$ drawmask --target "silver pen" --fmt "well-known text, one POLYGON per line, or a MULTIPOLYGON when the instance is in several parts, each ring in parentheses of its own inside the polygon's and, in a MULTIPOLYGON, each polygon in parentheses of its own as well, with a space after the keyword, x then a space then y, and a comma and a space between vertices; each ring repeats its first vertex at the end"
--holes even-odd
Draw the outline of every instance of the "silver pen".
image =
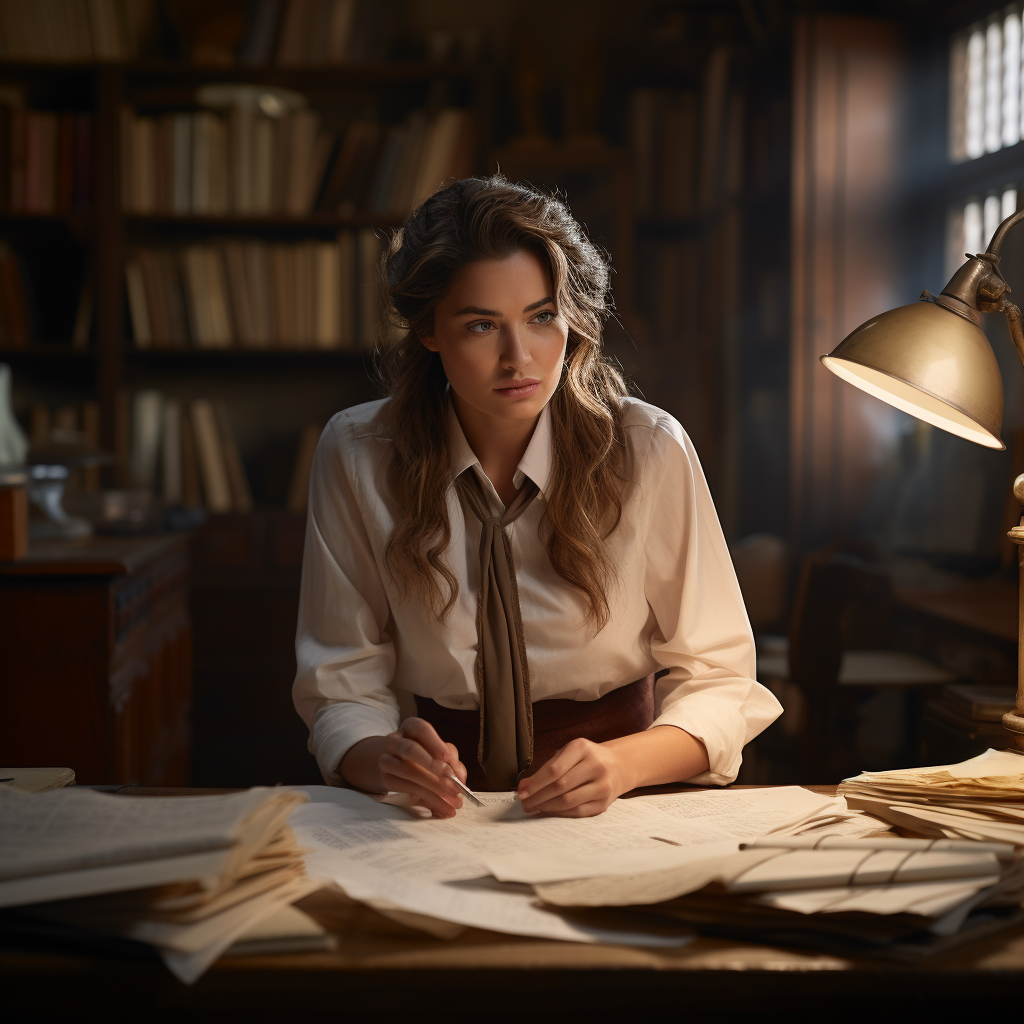
POLYGON ((450 765, 446 764, 446 768, 450 777, 456 784, 464 795, 475 805, 479 807, 484 807, 482 802, 456 775, 450 765))

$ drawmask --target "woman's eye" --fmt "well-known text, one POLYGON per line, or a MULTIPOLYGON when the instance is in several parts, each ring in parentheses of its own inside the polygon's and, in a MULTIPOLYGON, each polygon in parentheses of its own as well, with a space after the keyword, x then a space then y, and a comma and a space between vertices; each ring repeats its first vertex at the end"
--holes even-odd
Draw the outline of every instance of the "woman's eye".
POLYGON ((494 329, 494 324, 487 321, 481 321, 469 325, 468 329, 472 332, 480 334, 487 333, 494 329))
POLYGON ((543 310, 534 317, 534 322, 544 324, 550 323, 555 317, 555 312, 548 310, 543 310))

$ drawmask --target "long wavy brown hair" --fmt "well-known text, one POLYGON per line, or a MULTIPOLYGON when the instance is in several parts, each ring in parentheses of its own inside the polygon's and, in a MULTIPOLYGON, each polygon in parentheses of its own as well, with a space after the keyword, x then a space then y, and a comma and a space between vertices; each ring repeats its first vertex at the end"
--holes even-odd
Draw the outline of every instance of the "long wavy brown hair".
POLYGON ((620 522, 628 453, 621 423, 625 381, 602 351, 603 324, 612 311, 609 261, 588 238, 560 199, 498 176, 456 181, 427 199, 394 235, 382 259, 382 283, 392 331, 378 343, 377 370, 388 396, 393 449, 389 480, 400 511, 383 556, 392 578, 423 595, 443 620, 458 596, 458 580, 442 556, 451 540, 446 493, 452 478, 447 426, 448 384, 439 355, 426 349, 419 338, 432 336, 434 309, 461 268, 474 261, 506 258, 522 249, 536 254, 551 275, 557 309, 569 327, 562 377, 550 401, 554 455, 546 509, 546 548, 555 572, 585 597, 588 619, 598 631, 608 620, 607 587, 615 572, 605 553, 605 541, 620 522))

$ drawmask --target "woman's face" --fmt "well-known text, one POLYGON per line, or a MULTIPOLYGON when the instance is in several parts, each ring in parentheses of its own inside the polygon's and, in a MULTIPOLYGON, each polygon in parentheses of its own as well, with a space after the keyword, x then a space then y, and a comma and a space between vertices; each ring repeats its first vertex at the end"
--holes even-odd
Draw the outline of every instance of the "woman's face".
POLYGON ((438 352, 456 401, 485 416, 505 420, 523 421, 536 418, 550 399, 560 379, 568 330, 556 307, 550 275, 536 255, 522 249, 504 260, 481 260, 464 266, 455 277, 451 289, 435 308, 433 336, 420 339, 429 350, 438 352))

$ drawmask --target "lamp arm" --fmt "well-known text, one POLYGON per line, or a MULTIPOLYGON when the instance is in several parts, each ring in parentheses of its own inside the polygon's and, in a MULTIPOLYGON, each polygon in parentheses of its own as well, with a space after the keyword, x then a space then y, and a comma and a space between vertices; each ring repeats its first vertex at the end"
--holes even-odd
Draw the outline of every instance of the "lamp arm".
POLYGON ((1024 221, 1024 209, 1013 214, 1002 222, 996 230, 991 239, 987 252, 992 255, 998 257, 1004 240, 1009 231, 1022 221, 1024 221))
POLYGON ((1024 318, 1019 307, 1008 301, 1003 308, 1007 321, 1011 338, 1024 366, 1024 318))

